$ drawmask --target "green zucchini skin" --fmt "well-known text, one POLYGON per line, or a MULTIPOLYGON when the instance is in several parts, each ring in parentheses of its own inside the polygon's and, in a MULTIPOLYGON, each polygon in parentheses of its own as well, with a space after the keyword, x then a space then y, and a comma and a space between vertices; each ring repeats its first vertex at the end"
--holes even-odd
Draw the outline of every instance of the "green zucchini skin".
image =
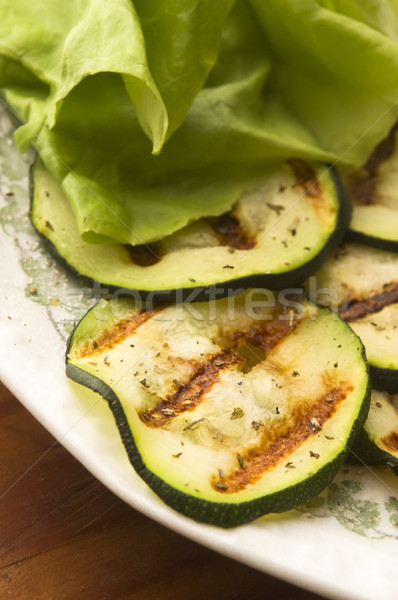
POLYGON ((391 394, 394 394, 398 392, 398 370, 396 369, 383 368, 376 365, 369 365, 370 371, 370 375, 373 387, 378 390, 382 390, 391 394))
POLYGON ((127 454, 130 461, 136 472, 155 493, 162 499, 164 503, 183 515, 196 521, 227 529, 233 528, 251 522, 269 513, 281 513, 303 504, 324 490, 328 483, 332 481, 341 466, 345 462, 349 449, 363 429, 368 409, 369 386, 362 409, 355 423, 350 436, 347 440, 346 450, 316 473, 304 481, 287 490, 283 490, 272 495, 236 505, 222 502, 216 504, 190 495, 182 492, 170 485, 147 468, 136 445, 123 408, 116 394, 103 381, 72 364, 66 364, 66 374, 70 379, 98 393, 107 401, 114 418, 127 454))
POLYGON ((388 466, 394 474, 398 476, 398 459, 389 453, 383 450, 373 441, 369 437, 364 428, 357 437, 353 446, 347 456, 346 462, 349 464, 357 464, 373 466, 388 466))
MULTIPOLYGON (((204 285, 196 281, 194 277, 189 279, 188 284, 171 286, 157 281, 149 286, 145 286, 145 274, 141 273, 134 280, 134 284, 119 279, 116 283, 112 275, 118 272, 118 262, 103 270, 99 269, 94 277, 81 268, 77 261, 71 261, 57 242, 53 232, 44 226, 45 217, 37 215, 37 197, 39 192, 34 170, 43 171, 44 167, 38 160, 31 168, 30 183, 31 196, 30 219, 38 234, 51 254, 78 279, 90 286, 100 284, 109 292, 135 290, 143 299, 150 297, 155 304, 189 299, 190 301, 213 300, 248 288, 261 287, 278 290, 294 287, 300 287, 307 278, 318 270, 330 252, 340 244, 348 227, 351 215, 351 205, 337 172, 331 165, 325 165, 337 199, 337 204, 334 227, 325 243, 316 254, 297 266, 277 272, 266 272, 267 266, 264 261, 264 272, 258 272, 258 266, 256 262, 256 273, 250 273, 250 268, 247 269, 248 273, 241 276, 229 277, 233 267, 225 269, 225 274, 217 280, 210 278, 204 285)), ((201 260, 199 255, 198 264, 205 262, 207 259, 201 260)), ((195 263, 193 262, 192 269, 195 275, 195 263)), ((245 256, 241 262, 247 261, 245 256)), ((178 255, 175 262, 178 264, 178 255)))
POLYGON ((398 475, 398 396, 389 394, 375 389, 372 392, 369 412, 363 428, 356 440, 348 456, 348 461, 356 464, 360 463, 370 465, 384 465, 389 467, 395 475, 398 475), (392 441, 392 446, 389 446, 385 439, 389 437, 392 441), (397 407, 392 410, 392 406, 397 407))
POLYGON ((398 241, 386 239, 372 235, 350 229, 348 229, 345 238, 346 241, 349 242, 366 245, 379 249, 394 252, 398 252, 398 241))
MULTIPOLYGON (((97 392, 108 402, 130 461, 137 473, 162 500, 166 504, 184 515, 197 521, 225 528, 235 527, 254 520, 266 514, 283 512, 300 505, 316 495, 328 485, 344 461, 351 446, 362 429, 368 413, 370 396, 370 386, 363 346, 347 326, 344 330, 355 345, 356 360, 361 364, 361 382, 360 386, 361 400, 351 424, 349 434, 339 452, 333 455, 332 459, 318 467, 312 458, 314 470, 303 479, 282 489, 253 498, 248 501, 235 502, 212 501, 181 490, 167 481, 168 476, 161 477, 147 465, 137 444, 121 399, 107 382, 81 367, 74 354, 81 341, 85 343, 87 331, 83 328, 81 333, 78 326, 68 341, 66 364, 66 373, 69 378, 97 392)), ((87 314, 80 323, 88 316, 93 315, 94 307, 87 314)), ((355 396, 355 403, 358 403, 359 396, 355 396)), ((93 320, 96 329, 98 321, 93 320)), ((330 312, 330 320, 335 318, 330 312)))

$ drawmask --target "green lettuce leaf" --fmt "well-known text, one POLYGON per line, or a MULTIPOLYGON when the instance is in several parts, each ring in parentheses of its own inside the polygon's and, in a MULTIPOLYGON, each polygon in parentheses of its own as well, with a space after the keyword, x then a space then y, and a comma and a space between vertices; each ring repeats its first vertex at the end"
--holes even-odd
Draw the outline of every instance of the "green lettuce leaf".
POLYGON ((336 161, 359 165, 365 161, 371 149, 385 136, 397 117, 398 91, 397 82, 398 68, 397 1, 351 0, 282 0, 267 2, 260 0, 250 0, 254 10, 263 27, 275 61, 275 91, 286 105, 296 116, 316 137, 319 146, 333 152, 336 161))
POLYGON ((248 186, 253 186, 271 164, 291 156, 360 165, 398 117, 398 11, 395 1, 351 0, 138 0, 81 0, 29 2, 25 0, 3 0, 0 7, 0 86, 7 102, 25 124, 15 132, 21 149, 33 142, 49 170, 57 177, 72 206, 80 233, 87 241, 141 244, 157 240, 204 216, 225 213, 248 186))

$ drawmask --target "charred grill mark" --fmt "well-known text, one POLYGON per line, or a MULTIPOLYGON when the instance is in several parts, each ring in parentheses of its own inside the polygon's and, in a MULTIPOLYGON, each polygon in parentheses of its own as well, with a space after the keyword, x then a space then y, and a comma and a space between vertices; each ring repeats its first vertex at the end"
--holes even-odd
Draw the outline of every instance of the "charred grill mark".
POLYGON ((310 437, 316 435, 323 426, 333 415, 341 403, 353 389, 350 385, 342 383, 326 393, 310 407, 301 405, 292 416, 292 424, 289 428, 282 424, 271 432, 264 428, 261 440, 257 446, 244 452, 240 452, 242 467, 229 474, 223 473, 222 480, 214 477, 212 484, 214 489, 223 493, 234 493, 242 491, 260 479, 262 475, 284 461, 288 461, 287 468, 294 468, 294 464, 289 459, 292 453, 310 437))
POLYGON ((154 244, 146 244, 142 245, 138 245, 134 246, 130 245, 124 245, 127 251, 130 259, 133 263, 139 266, 146 267, 154 265, 158 263, 162 259, 162 254, 158 245, 154 244))
POLYGON ((139 413, 140 419, 147 425, 151 427, 161 427, 174 418, 187 411, 192 410, 199 405, 204 396, 219 379, 220 373, 231 366, 244 363, 245 359, 232 349, 217 353, 206 362, 198 364, 196 370, 191 377, 186 383, 179 385, 178 389, 170 396, 159 402, 150 410, 139 413))
POLYGON ((86 342, 79 350, 79 357, 81 358, 98 353, 102 353, 103 351, 111 348, 115 345, 120 343, 125 339, 130 336, 144 323, 153 317, 157 313, 154 311, 141 312, 133 312, 130 317, 117 321, 109 330, 105 330, 99 337, 89 342, 86 342))
POLYGON ((279 343, 294 331, 300 322, 301 318, 297 318, 296 314, 293 318, 289 318, 289 315, 281 313, 269 321, 259 321, 251 325, 249 331, 236 331, 232 334, 231 339, 235 346, 240 347, 247 343, 262 349, 266 352, 270 351, 279 343))
POLYGON ((349 195, 355 205, 360 206, 368 206, 373 204, 377 204, 376 192, 377 180, 377 176, 370 176, 368 177, 347 182, 347 187, 349 195))
POLYGON ((347 181, 347 188, 350 196, 354 204, 364 206, 375 204, 378 202, 377 194, 378 172, 382 163, 391 157, 395 150, 396 144, 395 136, 397 131, 398 125, 397 123, 391 130, 388 136, 378 144, 359 174, 352 179, 347 181))
POLYGON ((381 311, 385 307, 398 302, 398 283, 394 283, 385 287, 384 291, 371 297, 367 298, 363 300, 351 299, 348 300, 339 307, 339 315, 346 321, 351 322, 381 311))
POLYGON ((189 381, 183 384, 169 397, 160 401, 153 409, 139 413, 140 419, 150 427, 161 427, 182 413, 194 409, 219 378, 220 373, 229 367, 238 365, 242 367, 249 362, 249 358, 238 350, 246 344, 250 344, 267 352, 273 348, 293 331, 301 321, 301 316, 284 314, 284 309, 270 321, 255 322, 247 331, 235 331, 231 336, 218 340, 225 349, 212 357, 206 362, 198 364, 196 369, 189 381))
POLYGON ((388 136, 378 144, 365 165, 365 170, 371 175, 376 175, 377 172, 381 164, 389 158, 391 157, 395 150, 396 142, 395 138, 398 128, 398 124, 395 124, 390 131, 388 136))
POLYGON ((383 437, 381 441, 385 448, 389 451, 393 453, 398 452, 398 433, 396 432, 391 432, 391 433, 384 437, 383 437))
POLYGON ((236 249, 252 249, 255 245, 255 240, 248 237, 238 219, 230 213, 226 213, 214 219, 208 219, 221 244, 236 249))
POLYGON ((296 185, 300 185, 303 189, 305 195, 310 198, 316 199, 320 199, 322 194, 320 184, 315 172, 306 161, 299 159, 291 159, 287 161, 292 168, 297 179, 296 185))

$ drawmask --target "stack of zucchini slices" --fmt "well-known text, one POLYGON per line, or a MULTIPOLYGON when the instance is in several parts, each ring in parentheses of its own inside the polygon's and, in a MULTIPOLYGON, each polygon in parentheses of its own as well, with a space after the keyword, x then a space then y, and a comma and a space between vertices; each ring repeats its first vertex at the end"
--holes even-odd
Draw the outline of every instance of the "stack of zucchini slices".
POLYGON ((398 170, 397 127, 395 126, 388 137, 377 146, 367 162, 361 170, 343 170, 342 178, 352 201, 353 211, 345 243, 330 256, 317 275, 317 290, 312 286, 321 304, 332 306, 360 337, 365 347, 373 388, 369 413, 364 428, 350 454, 350 459, 372 464, 386 464, 398 475, 398 268, 398 170))
POLYGON ((163 501, 190 518, 223 527, 234 527, 269 513, 286 511, 309 500, 327 486, 352 451, 368 459, 364 444, 377 447, 377 460, 393 461, 394 436, 380 426, 380 415, 396 413, 397 358, 393 341, 382 346, 379 329, 394 335, 394 285, 398 288, 397 264, 394 253, 346 243, 345 236, 350 223, 351 203, 335 171, 326 165, 290 159, 247 190, 227 214, 198 221, 155 243, 144 247, 88 244, 79 236, 69 204, 60 187, 38 160, 33 169, 31 219, 52 250, 79 276, 102 283, 114 292, 107 300, 101 300, 77 325, 68 343, 66 371, 72 379, 100 393, 108 402, 133 467, 163 501), (368 262, 358 293, 351 295, 352 276, 344 279, 358 252, 364 251, 386 270, 373 275, 368 262), (384 392, 373 393, 371 412, 369 366, 375 381, 384 392), (375 308, 368 324, 365 308, 369 305, 375 308), (310 299, 312 281, 316 281, 315 301, 310 299), (333 291, 329 302, 326 287, 333 291))

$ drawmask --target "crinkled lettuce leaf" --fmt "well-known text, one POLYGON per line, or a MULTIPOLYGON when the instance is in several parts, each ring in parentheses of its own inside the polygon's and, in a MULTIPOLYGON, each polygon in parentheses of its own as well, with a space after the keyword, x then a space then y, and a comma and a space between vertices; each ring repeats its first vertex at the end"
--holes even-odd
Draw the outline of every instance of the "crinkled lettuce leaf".
POLYGON ((63 2, 56 0, 42 0, 34 3, 23 0, 2 0, 0 8, 0 51, 3 56, 17 61, 48 87, 44 106, 39 107, 35 120, 29 117, 33 104, 28 100, 20 107, 21 118, 28 123, 17 134, 21 147, 34 140, 43 125, 52 128, 67 96, 86 77, 106 72, 119 74, 141 126, 151 141, 154 154, 160 151, 167 137, 182 121, 193 99, 202 86, 216 59, 222 25, 234 0, 200 0, 134 0, 70 0, 63 2))
POLYGON ((100 0, 43 0, 33 3, 23 0, 2 0, 0 7, 0 85, 5 100, 24 123, 15 134, 21 150, 32 142, 48 168, 57 178, 72 206, 80 233, 87 241, 141 244, 159 239, 202 217, 224 213, 275 162, 291 156, 360 165, 398 117, 398 9, 394 0, 254 0, 100 0))

